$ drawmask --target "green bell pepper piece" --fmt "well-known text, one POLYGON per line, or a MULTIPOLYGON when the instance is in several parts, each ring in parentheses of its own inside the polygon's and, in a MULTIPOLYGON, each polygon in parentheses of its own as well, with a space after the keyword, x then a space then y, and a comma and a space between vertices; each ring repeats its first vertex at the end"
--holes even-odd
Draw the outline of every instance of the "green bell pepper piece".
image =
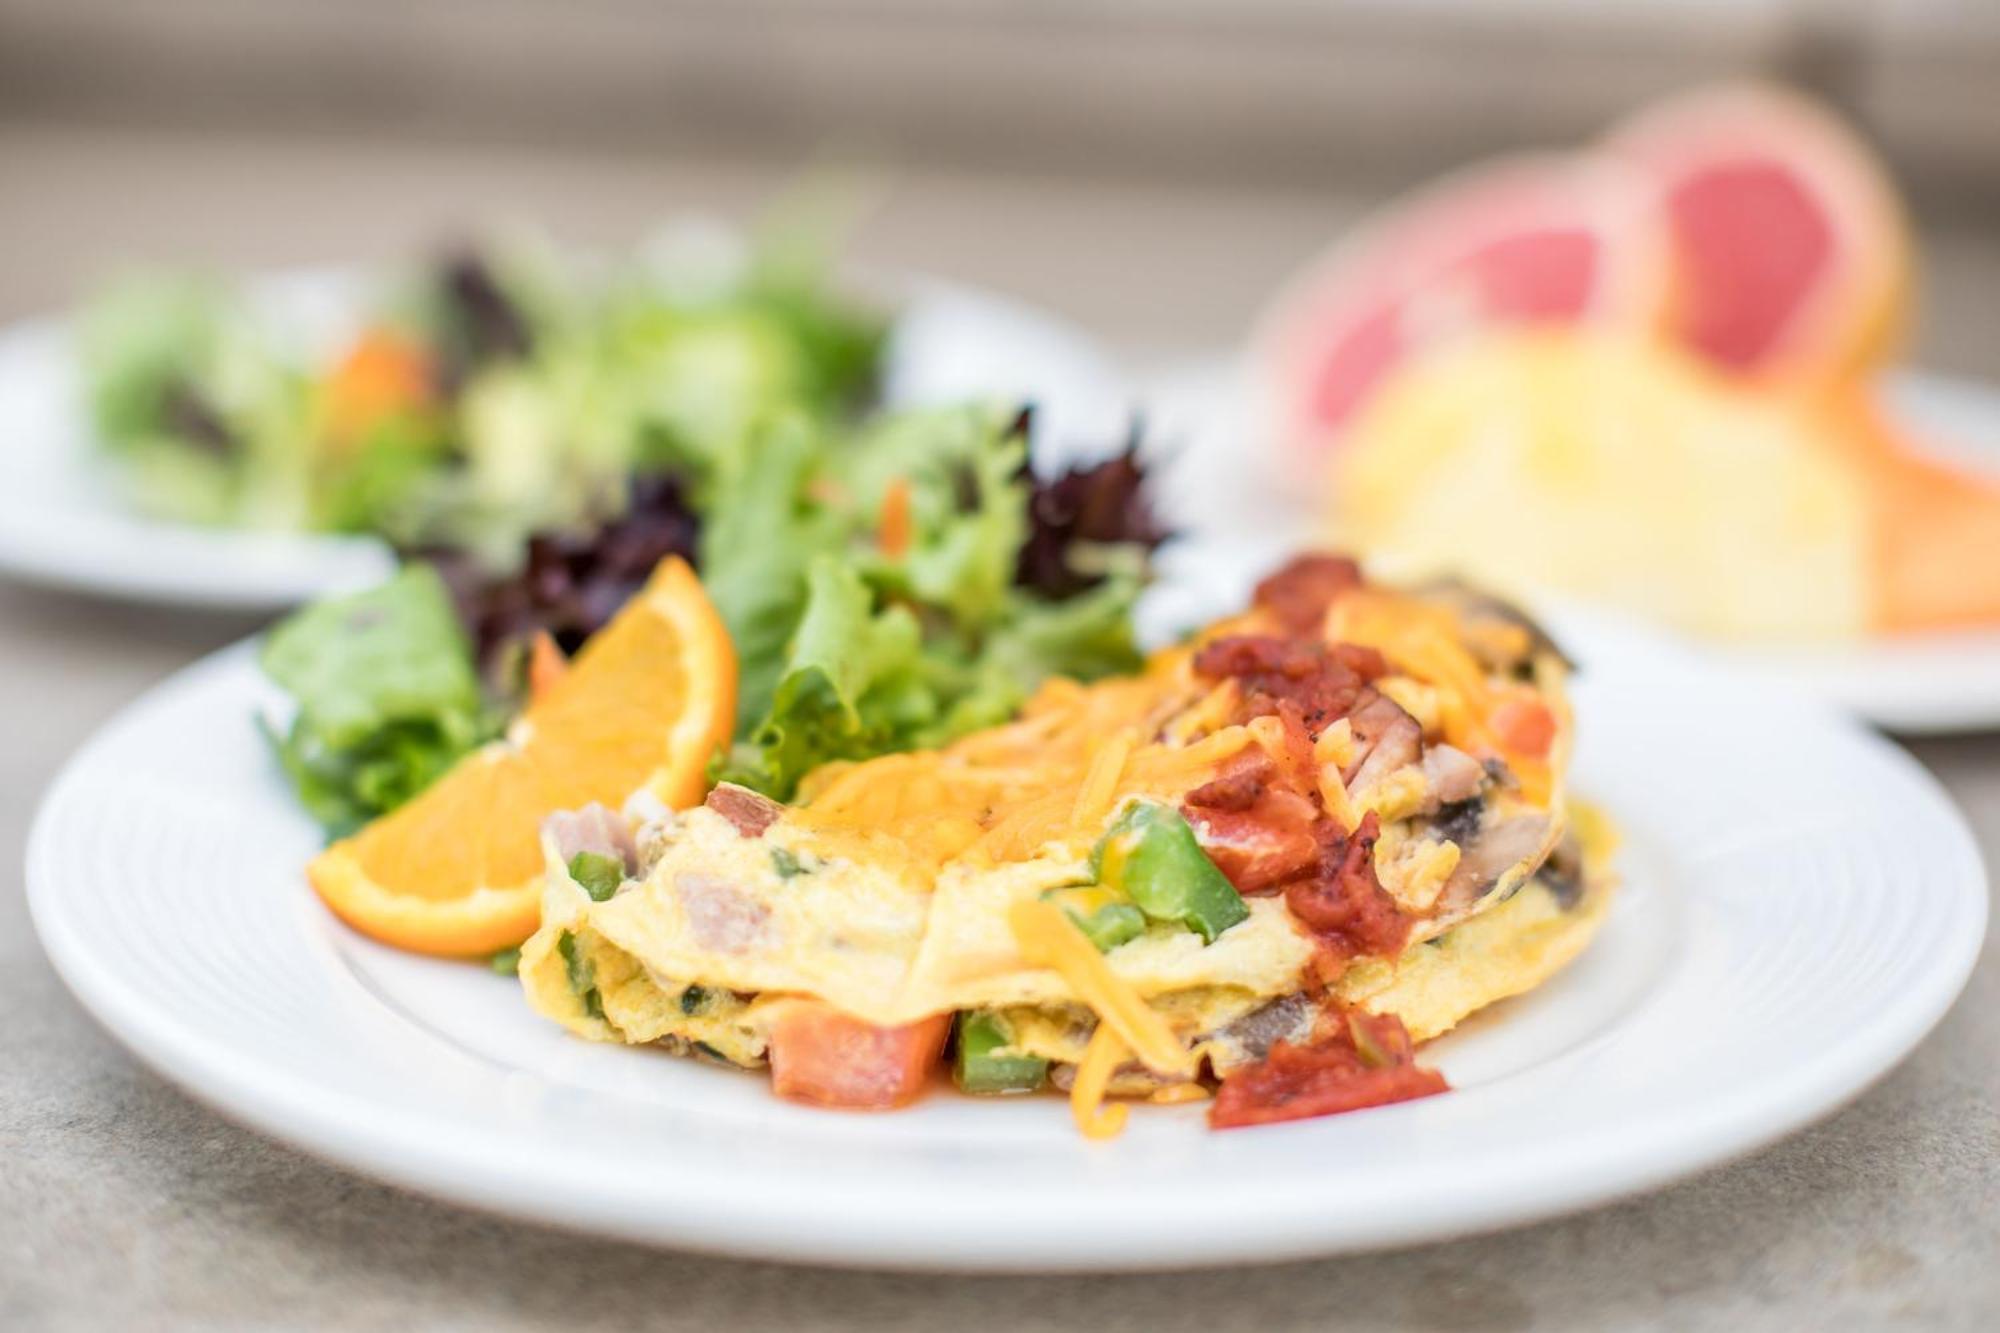
POLYGON ((994 1054, 1010 1044, 1012 1035, 1001 1018, 990 1011, 965 1011, 959 1015, 954 1075, 959 1088, 968 1094, 989 1095, 1036 1091, 1045 1081, 1049 1061, 1038 1057, 994 1054))
POLYGON ((1106 953, 1139 937, 1145 930, 1147 919, 1142 911, 1113 890, 1100 885, 1079 885, 1048 891, 1042 897, 1058 905, 1101 953, 1106 953))
POLYGON ((579 884, 594 902, 604 902, 613 897, 625 878, 624 864, 620 858, 582 850, 570 859, 567 867, 570 877, 579 884))
POLYGON ((1091 867, 1099 883, 1125 895, 1151 920, 1182 924, 1212 943, 1222 932, 1248 918, 1249 913, 1239 893, 1202 850, 1188 822, 1174 808, 1155 802, 1139 801, 1126 807, 1092 851, 1091 867))

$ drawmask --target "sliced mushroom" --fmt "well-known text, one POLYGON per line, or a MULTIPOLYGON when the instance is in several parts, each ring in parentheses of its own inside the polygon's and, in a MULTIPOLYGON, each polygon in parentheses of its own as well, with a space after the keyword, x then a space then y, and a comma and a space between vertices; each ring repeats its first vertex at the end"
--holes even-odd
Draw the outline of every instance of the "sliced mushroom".
POLYGON ((1426 747, 1420 765, 1426 788, 1425 810, 1429 811, 1473 799, 1482 792, 1488 777, 1485 767, 1477 760, 1463 751, 1448 744, 1440 743, 1426 747))
POLYGON ((1262 1060, 1279 1040, 1300 1042, 1310 1038, 1319 1014, 1319 1006, 1305 994, 1292 994, 1272 1001, 1238 1018, 1215 1032, 1208 1038, 1214 1062, 1220 1073, 1229 1068, 1262 1060))
POLYGON ((1469 838, 1460 842, 1462 856, 1439 897, 1441 913, 1462 914, 1511 877, 1517 883, 1536 868, 1547 854, 1551 823, 1546 813, 1519 814, 1483 823, 1469 838))
POLYGON ((1426 599, 1451 606, 1457 612, 1466 631, 1467 644, 1488 666, 1508 671, 1524 665, 1526 657, 1538 654, 1552 655, 1567 668, 1574 670, 1574 664, 1547 631, 1535 620, 1508 601, 1454 579, 1441 579, 1425 585, 1418 590, 1426 599), (1514 643, 1526 648, 1525 654, 1503 650, 1514 643), (1496 628, 1513 632, 1504 634, 1493 633, 1496 628))

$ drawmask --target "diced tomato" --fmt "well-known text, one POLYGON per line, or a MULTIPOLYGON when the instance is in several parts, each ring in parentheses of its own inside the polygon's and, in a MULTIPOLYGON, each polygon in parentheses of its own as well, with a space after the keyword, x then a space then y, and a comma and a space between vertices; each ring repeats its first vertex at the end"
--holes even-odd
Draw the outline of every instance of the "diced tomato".
POLYGON ((1319 858, 1320 848, 1309 810, 1307 819, 1273 819, 1267 808, 1291 793, 1266 792, 1250 810, 1234 811, 1188 807, 1185 812, 1203 850, 1240 893, 1254 893, 1269 889, 1310 869, 1319 858))
POLYGON ((1515 696, 1504 701, 1495 708, 1489 719, 1490 726, 1500 743, 1512 754, 1540 759, 1547 756, 1556 734, 1556 720, 1549 708, 1538 699, 1524 696, 1515 696))
POLYGON ((774 1092, 789 1099, 829 1107, 849 1109, 889 1109, 910 1103, 926 1088, 932 1067, 939 1061, 951 1023, 950 1014, 936 1015, 905 1026, 882 1028, 865 1023, 818 1001, 804 999, 786 1002, 770 1032, 769 1054, 774 1092))

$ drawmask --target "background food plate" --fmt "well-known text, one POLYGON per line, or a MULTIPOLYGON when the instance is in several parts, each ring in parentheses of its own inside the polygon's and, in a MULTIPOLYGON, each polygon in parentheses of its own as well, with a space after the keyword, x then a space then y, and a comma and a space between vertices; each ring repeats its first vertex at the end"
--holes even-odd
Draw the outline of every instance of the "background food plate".
POLYGON ((29 905, 48 954, 81 1001, 142 1060, 231 1116, 363 1172, 471 1205, 660 1244, 786 1259, 917 1269, 1137 1269, 1271 1259, 1417 1241, 1541 1218, 1650 1187, 1749 1150, 1828 1112, 1897 1062, 1939 1019, 1971 970, 1986 923, 1985 876, 1965 827, 1930 778, 1897 749, 1819 709, 1730 677, 1640 631, 1584 620, 1560 626, 1581 663, 1576 788, 1607 804, 1628 830, 1624 890, 1595 946, 1544 990, 1484 1013, 1430 1050, 1458 1090, 1437 1098, 1319 1121, 1211 1134, 1198 1107, 1138 1109, 1124 1137, 1100 1144, 1079 1137, 1057 1098, 974 1101, 942 1093, 895 1115, 839 1114, 781 1104, 759 1079, 643 1051, 581 1043, 529 1014, 514 984, 477 966, 405 957, 365 943, 334 922, 302 884, 300 869, 319 839, 291 802, 248 718, 273 703, 245 644, 195 665, 125 711, 73 759, 44 802, 28 848, 29 905))
MULTIPOLYGON (((0 574, 44 584, 143 601, 241 611, 279 610, 327 592, 373 584, 394 568, 385 545, 369 537, 211 529, 145 517, 126 504, 117 475, 98 454, 91 437, 68 320, 48 317, 0 330, 0 574)), ((862 274, 858 286, 898 311, 885 364, 885 397, 893 404, 910 405, 978 396, 1031 399, 1040 404, 1037 447, 1116 441, 1127 407, 1106 358, 1084 335, 1050 315, 996 294, 920 275, 862 274)), ((301 349, 332 347, 351 334, 380 276, 347 267, 272 274, 251 284, 252 297, 273 325, 301 349)))
MULTIPOLYGON (((1787 648, 1691 643, 1689 647, 1785 689, 1833 704, 1886 729, 1905 734, 1938 734, 2000 729, 2000 625, 1991 630, 1939 633, 1787 648)), ((1308 499, 1269 481, 1256 447, 1257 428, 1233 362, 1214 357, 1148 375, 1137 391, 1156 436, 1177 448, 1181 464, 1167 479, 1177 512, 1202 515, 1202 531, 1232 535, 1229 545, 1256 560, 1314 539, 1308 499)), ((1963 467, 2000 473, 2000 387, 1942 375, 1906 372, 1892 379, 1891 402, 1931 452, 1963 467)), ((2000 561, 2000 532, 1995 532, 1990 560, 2000 561)))

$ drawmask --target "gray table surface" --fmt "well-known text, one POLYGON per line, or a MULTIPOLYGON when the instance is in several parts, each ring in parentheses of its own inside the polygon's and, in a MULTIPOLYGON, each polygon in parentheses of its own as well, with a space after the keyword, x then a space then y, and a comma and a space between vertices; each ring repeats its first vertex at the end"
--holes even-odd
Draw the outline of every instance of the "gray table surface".
MULTIPOLYGON (((2000 947, 1989 942, 1967 994, 1911 1059, 1843 1111, 1780 1145, 1646 1198, 1511 1233, 1370 1256, 1148 1277, 968 1278, 845 1273, 685 1256, 544 1230, 442 1206, 347 1174, 237 1128, 139 1067, 70 1001, 31 936, 21 892, 21 851, 36 799, 63 759, 109 713, 165 674, 255 625, 111 605, 0 585, 0 1324, 0 1328, 658 1328, 1047 1329, 1402 1328, 1423 1330, 1993 1328, 2000 1316, 2000 947)), ((661 214, 690 207, 736 214, 766 195, 784 173, 758 164, 321 140, 309 143, 0 124, 0 317, 51 305, 120 254, 249 264, 404 252, 449 226, 492 214, 541 217, 575 240, 619 240, 661 214)), ((857 242, 864 257, 914 264, 1011 289, 1064 310, 1129 352, 1153 356, 1226 342, 1260 291, 1355 207, 1337 190, 1252 195, 1216 188, 925 173, 897 179, 857 242)), ((1978 218, 1929 227, 1935 297, 1923 352, 1929 363, 2000 377, 2000 235, 1978 218)), ((1914 745, 1971 817, 1989 861, 2000 858, 2000 736, 1914 745)))

